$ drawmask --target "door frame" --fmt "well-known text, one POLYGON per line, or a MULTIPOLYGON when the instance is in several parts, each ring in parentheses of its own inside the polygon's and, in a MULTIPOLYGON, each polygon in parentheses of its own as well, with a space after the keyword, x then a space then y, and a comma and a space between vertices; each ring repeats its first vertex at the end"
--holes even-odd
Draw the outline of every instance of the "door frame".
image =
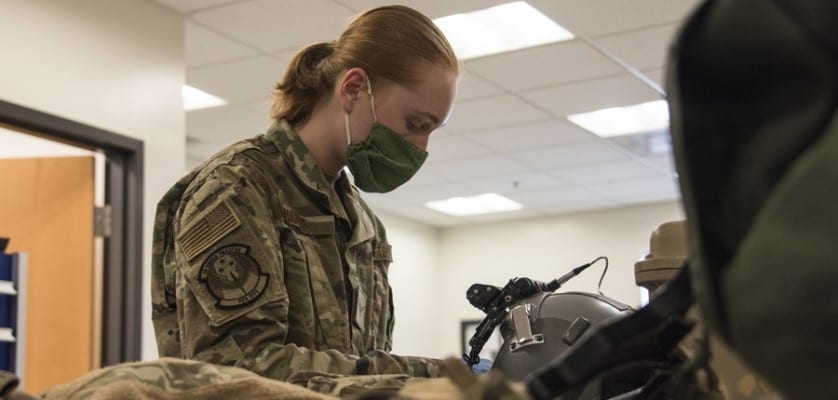
POLYGON ((139 360, 141 356, 142 330, 141 321, 142 317, 143 241, 143 194, 144 142, 112 132, 15 104, 0 100, 0 123, 25 130, 29 133, 75 146, 104 152, 106 159, 106 180, 105 191, 106 203, 111 206, 112 225, 111 236, 105 239, 102 329, 101 365, 106 366, 122 362, 139 360))

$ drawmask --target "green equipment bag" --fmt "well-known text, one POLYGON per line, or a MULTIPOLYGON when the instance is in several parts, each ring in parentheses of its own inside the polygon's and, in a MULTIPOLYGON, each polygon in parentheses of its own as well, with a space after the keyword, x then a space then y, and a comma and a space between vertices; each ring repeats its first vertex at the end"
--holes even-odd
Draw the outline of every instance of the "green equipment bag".
POLYGON ((707 323, 744 361, 790 399, 838 398, 838 210, 838 28, 838 2, 831 0, 722 0, 705 2, 685 25, 671 53, 667 79, 673 146, 689 228, 690 246, 690 269, 693 291, 707 323))

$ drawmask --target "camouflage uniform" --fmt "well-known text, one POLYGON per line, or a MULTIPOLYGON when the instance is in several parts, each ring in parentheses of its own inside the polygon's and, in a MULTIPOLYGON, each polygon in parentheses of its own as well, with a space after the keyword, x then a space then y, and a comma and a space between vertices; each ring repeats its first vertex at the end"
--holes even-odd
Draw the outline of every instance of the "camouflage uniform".
MULTIPOLYGON (((238 399, 286 399, 309 400, 327 400, 335 398, 321 394, 284 382, 264 378, 254 373, 239 368, 223 366, 203 362, 166 358, 157 360, 137 363, 127 363, 93 371, 73 381, 51 388, 38 397, 45 399, 78 400, 117 399, 181 400, 186 399, 217 400, 238 399)), ((13 392, 20 397, 23 392, 13 392)), ((13 396, 8 400, 16 400, 13 396)))
POLYGON ((372 376, 358 377, 318 377, 315 389, 329 394, 323 394, 288 383, 262 377, 252 372, 238 368, 182 359, 164 358, 152 361, 121 364, 93 371, 70 382, 53 387, 36 397, 15 389, 20 381, 13 374, 0 370, 0 400, 30 400, 34 399, 91 400, 105 399, 168 400, 199 399, 203 400, 256 399, 328 400, 337 398, 374 399, 429 400, 435 399, 498 400, 530 400, 522 384, 508 382, 496 371, 478 378, 458 359, 447 359, 440 365, 447 377, 434 379, 412 378, 402 375, 395 379, 376 379, 372 376))
POLYGON ((426 377, 439 376, 436 360, 390 355, 393 318, 392 294, 386 274, 393 257, 382 225, 343 174, 332 186, 326 179, 305 146, 287 122, 279 120, 263 135, 232 145, 177 182, 159 202, 155 221, 152 268, 153 319, 160 357, 180 357, 242 367, 269 378, 298 381, 292 374, 299 372, 342 375, 395 374, 426 377))

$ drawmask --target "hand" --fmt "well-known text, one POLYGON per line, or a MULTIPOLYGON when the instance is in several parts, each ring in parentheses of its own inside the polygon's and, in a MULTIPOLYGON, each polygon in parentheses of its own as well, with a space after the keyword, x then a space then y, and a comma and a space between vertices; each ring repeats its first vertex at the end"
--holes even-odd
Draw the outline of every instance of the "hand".
POLYGON ((480 361, 476 364, 472 366, 472 370, 475 374, 480 375, 487 374, 491 369, 494 361, 480 357, 480 361))

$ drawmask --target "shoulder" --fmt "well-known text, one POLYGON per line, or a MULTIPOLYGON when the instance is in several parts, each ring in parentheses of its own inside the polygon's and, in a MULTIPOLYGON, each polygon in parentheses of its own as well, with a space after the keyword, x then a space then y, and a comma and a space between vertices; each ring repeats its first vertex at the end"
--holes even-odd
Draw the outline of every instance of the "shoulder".
POLYGON ((268 162, 266 157, 254 156, 254 154, 262 152, 259 137, 251 139, 240 141, 222 150, 197 167, 185 178, 188 182, 180 181, 181 190, 177 199, 176 211, 179 220, 189 219, 197 213, 207 208, 208 205, 216 203, 218 199, 228 194, 236 194, 241 197, 256 197, 250 201, 261 199, 270 189, 270 180, 264 176, 266 169, 264 164, 268 162))
POLYGON ((270 177, 270 173, 283 173, 285 169, 281 158, 274 147, 261 135, 256 137, 238 142, 220 151, 193 171, 194 177, 183 193, 183 199, 196 195, 200 197, 210 195, 214 192, 233 185, 246 186, 255 186, 267 191, 276 180, 270 177))

